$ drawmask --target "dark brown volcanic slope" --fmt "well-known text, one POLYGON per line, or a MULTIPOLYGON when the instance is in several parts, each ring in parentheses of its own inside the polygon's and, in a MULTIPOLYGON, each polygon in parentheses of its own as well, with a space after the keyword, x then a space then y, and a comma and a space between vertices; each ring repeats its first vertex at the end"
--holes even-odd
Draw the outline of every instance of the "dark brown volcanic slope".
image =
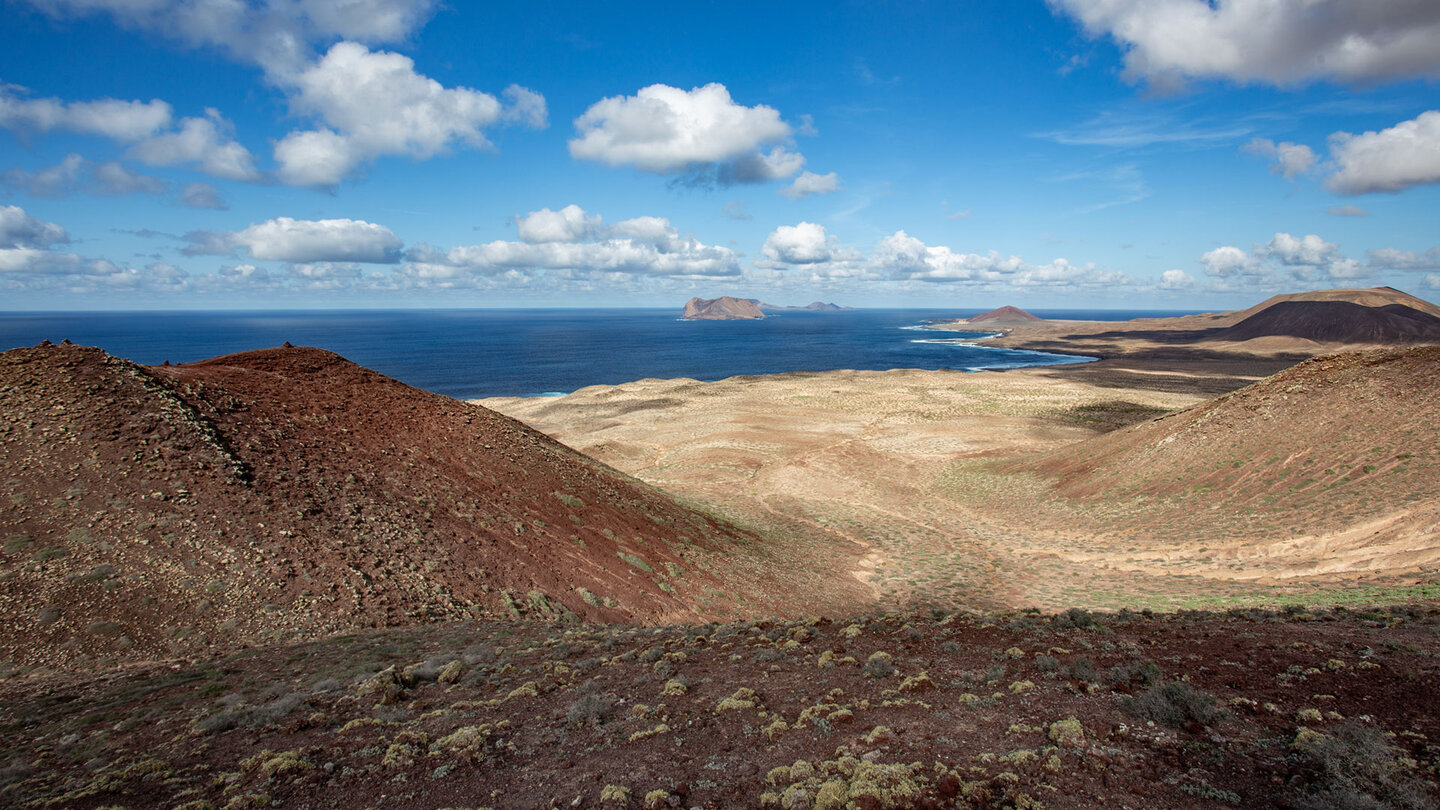
POLYGON ((1277 295, 1247 309, 1223 314, 1219 317, 1227 318, 1229 326, 1237 323, 1277 304, 1296 302, 1346 302, 1372 308, 1379 308, 1397 304, 1440 318, 1440 306, 1391 287, 1352 289, 1327 289, 1277 295))
POLYGON ((994 310, 976 315, 966 319, 966 323, 978 323, 987 322, 999 324, 1024 323, 1032 323, 1041 322, 1045 320, 1016 307, 1007 305, 994 310))
MULTIPOLYGON (((43 346, 0 353, 0 467, 6 478, 6 501, 0 504, 0 653, 13 665, 89 666, 107 659, 134 659, 368 626, 390 626, 446 619, 520 615, 650 623, 734 615, 762 566, 747 554, 711 554, 715 550, 754 542, 752 536, 675 504, 662 494, 493 411, 414 389, 321 350, 289 348, 249 352, 186 365, 144 368, 88 347, 43 346)), ((754 610, 780 609, 757 596, 754 610)))
POLYGON ((1423 343, 1440 343, 1440 318, 1401 304, 1372 307, 1346 301, 1285 301, 1276 303, 1215 334, 1212 339, 1241 341, 1262 337, 1279 336, 1300 338, 1325 343, 1401 345, 1423 343))
POLYGON ((1132 503, 1172 526, 1183 524, 1197 542, 1310 533, 1331 538, 1327 553, 1337 555, 1347 547, 1388 547, 1386 554, 1408 556, 1420 568, 1440 560, 1440 346, 1361 351, 1318 357, 1195 407, 1007 466, 1013 471, 1030 470, 1056 479, 1059 493, 1074 499, 1132 503))
POLYGON ((692 298, 685 304, 681 319, 692 320, 747 320, 762 319, 766 317, 757 304, 749 299, 744 299, 727 296, 723 296, 715 299, 692 298))

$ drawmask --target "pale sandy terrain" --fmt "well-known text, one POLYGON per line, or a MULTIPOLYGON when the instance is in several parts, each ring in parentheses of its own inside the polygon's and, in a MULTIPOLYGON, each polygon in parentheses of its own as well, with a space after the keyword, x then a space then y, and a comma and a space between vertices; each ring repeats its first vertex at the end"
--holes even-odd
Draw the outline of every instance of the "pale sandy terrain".
POLYGON ((844 371, 734 378, 708 384, 692 380, 643 380, 616 386, 593 386, 559 398, 494 398, 478 402, 529 423, 581 451, 659 487, 797 543, 810 544, 816 554, 854 557, 854 575, 871 584, 876 598, 887 602, 927 601, 971 607, 1074 604, 1080 596, 1066 587, 1082 568, 1092 580, 1107 562, 1068 561, 1044 550, 1052 542, 1026 538, 947 492, 958 464, 1055 448, 1095 435, 1097 424, 1130 421, 1199 402, 1199 395, 1138 389, 1121 392, 1027 370, 996 373, 897 370, 884 372, 844 371))
MULTIPOLYGON (((1292 499, 1280 469, 1218 501, 1198 489, 1158 495, 1078 497, 1063 496, 1052 479, 1021 470, 1002 471, 996 464, 1074 446, 1112 429, 1208 401, 1214 393, 1245 387, 1277 360, 1240 356, 1220 360, 1199 351, 1172 364, 1124 356, 1096 364, 975 373, 911 370, 818 372, 735 378, 714 382, 648 379, 616 386, 595 386, 558 398, 495 398, 478 402, 526 422, 584 453, 786 543, 797 559, 850 570, 883 606, 926 604, 964 608, 1177 607, 1282 600, 1368 584, 1385 587, 1430 581, 1440 563, 1440 544, 1417 536, 1440 524, 1440 505, 1415 490, 1410 504, 1385 513, 1386 483, 1360 484, 1322 496, 1303 486, 1292 499)), ((1398 468, 1416 482, 1428 477, 1430 452, 1398 468)), ((1371 453, 1389 445, 1372 437, 1361 444, 1371 453)))

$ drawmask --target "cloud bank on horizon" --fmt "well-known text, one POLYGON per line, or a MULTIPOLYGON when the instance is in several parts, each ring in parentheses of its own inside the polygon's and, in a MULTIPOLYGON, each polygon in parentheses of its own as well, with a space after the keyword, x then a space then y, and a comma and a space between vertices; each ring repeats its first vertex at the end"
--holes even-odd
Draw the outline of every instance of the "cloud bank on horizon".
POLYGON ((772 25, 757 29, 741 8, 620 20, 582 3, 545 16, 527 8, 445 8, 431 0, 235 0, 29 0, 4 5, 0 90, 0 287, 11 308, 362 306, 668 305, 693 294, 847 298, 863 305, 1213 307, 1284 289, 1385 284, 1440 292, 1440 48, 1440 6, 1430 0, 1039 0, 987 9, 768 8, 772 25))

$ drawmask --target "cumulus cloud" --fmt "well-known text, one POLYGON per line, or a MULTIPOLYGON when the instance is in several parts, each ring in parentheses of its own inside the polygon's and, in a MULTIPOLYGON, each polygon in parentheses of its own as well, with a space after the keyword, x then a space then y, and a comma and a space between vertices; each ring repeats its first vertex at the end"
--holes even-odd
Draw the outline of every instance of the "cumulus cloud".
POLYGON ((187 207, 220 210, 228 210, 230 205, 221 197, 217 188, 213 184, 202 182, 193 182, 185 186, 180 195, 180 201, 187 207))
POLYGON ((1440 183, 1440 111, 1432 110, 1379 132, 1371 131, 1356 135, 1339 131, 1330 137, 1330 150, 1336 169, 1326 182, 1330 189, 1342 194, 1360 194, 1374 192, 1396 193, 1415 186, 1440 183))
POLYGON ((1427 0, 1219 0, 1050 0, 1051 6, 1079 20, 1090 35, 1112 37, 1125 53, 1125 76, 1132 81, 1144 80, 1159 88, 1174 87, 1188 78, 1289 85, 1320 79, 1364 83, 1416 77, 1440 77, 1440 4, 1427 0))
MULTIPOLYGON (((22 132, 47 132, 58 129, 104 136, 123 143, 132 143, 127 156, 152 166, 167 166, 194 163, 203 171, 216 176, 251 181, 259 178, 250 153, 233 139, 230 126, 215 109, 208 109, 204 118, 184 118, 172 129, 172 107, 167 103, 157 99, 146 102, 111 99, 83 102, 68 102, 57 99, 25 99, 16 94, 21 88, 0 84, 0 125, 22 132)), ((102 176, 96 179, 110 193, 129 193, 121 189, 128 183, 132 190, 156 191, 155 181, 130 173, 118 164, 100 164, 102 176)), ((51 177, 38 179, 38 187, 60 180, 52 173, 51 177)))
POLYGON ((75 278, 109 279, 126 272, 139 275, 140 271, 125 271, 107 260, 89 258, 54 248, 69 241, 64 228, 57 224, 35 218, 18 206, 0 206, 0 277, 40 285, 52 283, 56 279, 63 278, 68 283, 75 278))
POLYGON ((803 168, 805 157, 786 146, 795 132, 774 108, 765 105, 745 106, 735 102, 724 84, 713 83, 687 91, 659 83, 641 89, 636 95, 607 97, 591 106, 574 123, 578 136, 569 141, 570 154, 576 159, 591 160, 617 167, 627 166, 662 175, 688 175, 696 182, 715 182, 722 185, 763 182, 795 176, 803 168))
POLYGON ((299 264, 329 262, 395 263, 400 260, 403 243, 393 232, 381 225, 353 219, 298 220, 287 217, 278 217, 236 232, 195 231, 184 237, 191 244, 182 251, 187 255, 229 255, 238 253, 257 260, 273 260, 299 264))
POLYGON ((577 205, 571 204, 555 212, 546 207, 515 219, 518 235, 522 241, 532 243, 559 242, 577 242, 595 236, 603 219, 598 215, 589 215, 577 205))
POLYGON ((34 218, 23 209, 17 206, 0 206, 0 248, 13 249, 44 249, 67 242, 68 238, 64 228, 56 224, 34 218))
POLYGON ((97 163, 86 160, 81 155, 72 153, 55 165, 31 172, 19 169, 12 169, 0 174, 0 185, 25 191, 33 196, 58 198, 74 193, 85 193, 113 196, 142 192, 147 193, 164 193, 167 185, 160 179, 138 173, 114 161, 97 163))
POLYGON ((92 101, 68 102, 55 98, 31 99, 23 97, 24 88, 0 83, 0 126, 22 132, 47 132, 58 129, 85 134, 95 134, 126 142, 143 139, 168 126, 171 120, 172 107, 167 103, 156 98, 148 102, 107 99, 92 101))
MULTIPOLYGON (((160 33, 192 46, 214 48, 239 61, 260 66, 270 83, 288 92, 293 114, 315 120, 315 126, 289 133, 273 147, 280 181, 294 185, 334 186, 375 157, 397 154, 425 160, 456 146, 487 148, 483 129, 499 124, 544 128, 549 117, 543 95, 513 84, 502 92, 503 99, 465 87, 449 88, 416 72, 411 58, 369 46, 404 40, 430 17, 436 4, 431 0, 290 0, 256 3, 239 0, 29 0, 48 13, 61 17, 106 13, 123 26, 160 33), (329 45, 318 59, 314 48, 329 45)), ((15 95, 16 88, 0 85, 0 125, 43 130, 62 127, 139 142, 129 155, 150 165, 194 163, 213 176, 250 181, 261 180, 250 153, 233 140, 217 113, 181 120, 178 131, 168 132, 171 109, 163 102, 25 100, 15 95)))
POLYGON ((958 252, 945 245, 929 245, 901 230, 879 240, 868 253, 836 245, 821 226, 802 222, 797 226, 781 226, 768 238, 757 266, 793 278, 797 272, 810 282, 851 281, 911 281, 979 286, 1039 286, 1062 287, 1119 285, 1135 283, 1125 274, 1096 268, 1093 264, 1076 265, 1061 257, 1045 264, 1030 264, 1015 256, 1003 256, 994 250, 984 254, 958 252))
POLYGON ((870 261, 890 277, 930 282, 965 283, 1002 283, 1013 286, 1106 286, 1130 283, 1130 279, 1121 273, 1098 269, 1092 264, 1076 265, 1061 257, 1044 264, 1030 264, 1015 256, 1003 256, 994 250, 984 254, 957 252, 944 245, 929 246, 901 230, 879 241, 870 261))
POLYGON ((1327 242, 1317 235, 1313 234, 1297 237, 1278 231, 1267 244, 1257 252, 1263 255, 1272 257, 1286 265, 1320 265, 1336 257, 1340 251, 1337 244, 1327 242))
POLYGON ((1161 275, 1160 289, 1169 290, 1185 290, 1193 287, 1195 283, 1194 277, 1184 271, 1177 269, 1165 270, 1161 275))
POLYGON ((459 246, 444 250, 422 245, 410 251, 402 275, 421 285, 461 285, 481 278, 507 275, 517 283, 541 271, 548 276, 575 278, 611 274, 616 278, 631 276, 686 278, 732 277, 741 274, 737 254, 728 248, 707 245, 690 235, 683 234, 666 219, 657 217, 636 217, 605 227, 602 218, 571 204, 557 212, 546 209, 515 218, 523 241, 499 240, 477 245, 459 246))
POLYGON ((1226 281, 1235 280, 1247 283, 1279 282, 1287 279, 1304 281, 1357 279, 1370 275, 1372 268, 1342 254, 1337 244, 1328 242, 1314 233, 1298 237, 1285 232, 1277 232, 1267 243, 1255 246, 1250 253, 1236 246, 1226 246, 1203 253, 1199 260, 1208 276, 1226 281))
POLYGON ((1258 271, 1260 264, 1240 248, 1233 246, 1223 246, 1203 253, 1199 260, 1204 266, 1206 275, 1218 278, 1228 278, 1239 275, 1247 275, 1258 271))
POLYGON ((1276 143, 1268 139, 1255 138, 1242 147, 1242 151, 1268 158, 1272 161, 1271 171, 1289 179, 1312 170, 1318 161, 1318 157, 1309 146, 1287 142, 1276 143))
POLYGON ((1392 269, 1412 271, 1440 270, 1440 245, 1421 253, 1390 248, 1385 248, 1367 251, 1367 255, 1370 266, 1382 269, 1392 269))
POLYGON ((135 144, 128 152, 128 156, 151 166, 171 166, 193 164, 202 171, 213 176, 234 180, 253 181, 260 179, 252 154, 230 136, 231 125, 214 108, 206 110, 206 118, 193 117, 182 119, 177 130, 152 136, 135 144))
POLYGON ((789 264, 811 264, 830 260, 832 253, 824 227, 814 223, 802 222, 794 226, 779 226, 767 239, 762 248, 762 254, 770 260, 789 264))
POLYGON ((402 41, 416 31, 432 14, 436 4, 433 0, 294 0, 253 4, 231 0, 198 3, 193 0, 28 0, 33 5, 56 17, 108 14, 121 26, 156 32, 191 46, 217 48, 235 60, 261 66, 273 80, 282 80, 300 70, 309 62, 311 43, 344 39, 373 44, 402 41))
POLYGON ((833 172, 821 175, 805 170, 791 185, 780 190, 781 194, 791 199, 801 199, 808 196, 828 194, 837 191, 839 187, 839 179, 837 173, 833 172))
POLYGON ((448 88, 414 70, 413 59, 398 53, 371 50, 356 42, 340 42, 331 47, 322 59, 294 76, 291 108, 297 114, 316 118, 324 124, 317 129, 292 132, 276 144, 275 156, 281 181, 296 185, 336 185, 365 161, 384 155, 405 155, 419 159, 429 158, 459 143, 479 149, 490 145, 482 130, 494 124, 513 122, 542 128, 546 122, 545 102, 541 95, 515 85, 505 91, 509 107, 490 94, 464 87, 448 88))

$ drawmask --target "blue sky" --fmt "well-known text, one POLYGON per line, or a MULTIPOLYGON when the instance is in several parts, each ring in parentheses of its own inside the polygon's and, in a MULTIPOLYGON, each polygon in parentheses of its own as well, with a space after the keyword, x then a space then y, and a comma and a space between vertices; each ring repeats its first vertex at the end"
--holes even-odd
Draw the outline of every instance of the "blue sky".
POLYGON ((702 4, 574 3, 481 4, 391 0, 0 0, 0 309, 616 306, 677 306, 692 295, 739 294, 787 304, 821 299, 859 306, 1216 309, 1240 308, 1277 291, 1389 284, 1433 300, 1440 298, 1440 8, 1433 0, 1055 0, 1051 2, 702 4))

